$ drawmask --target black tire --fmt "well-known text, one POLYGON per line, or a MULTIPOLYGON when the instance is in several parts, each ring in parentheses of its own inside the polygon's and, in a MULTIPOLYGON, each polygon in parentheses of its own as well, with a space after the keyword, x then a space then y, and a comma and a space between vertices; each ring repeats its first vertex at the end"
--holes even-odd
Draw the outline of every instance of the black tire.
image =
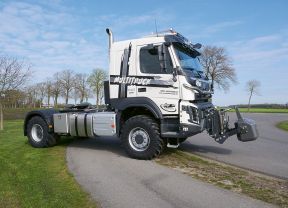
POLYGON ((58 135, 54 134, 48 133, 48 126, 46 122, 40 117, 38 116, 34 116, 28 121, 27 130, 28 141, 32 146, 37 148, 50 147, 56 145, 60 138, 58 135))
POLYGON ((148 116, 144 115, 140 115, 131 118, 126 121, 122 129, 121 134, 121 140, 124 147, 126 151, 129 156, 136 159, 149 160, 157 156, 163 151, 165 144, 164 140, 160 137, 159 128, 159 124, 152 118, 148 116), (149 140, 145 146, 145 143, 146 140, 149 140), (139 145, 144 145, 143 147, 139 147, 139 145), (138 140, 140 144, 137 143, 137 138, 138 140))

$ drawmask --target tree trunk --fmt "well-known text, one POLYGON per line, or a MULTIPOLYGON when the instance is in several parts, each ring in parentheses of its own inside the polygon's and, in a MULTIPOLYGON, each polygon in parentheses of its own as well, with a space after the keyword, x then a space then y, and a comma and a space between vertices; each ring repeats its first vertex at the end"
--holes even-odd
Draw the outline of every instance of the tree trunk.
POLYGON ((3 124, 3 107, 1 103, 0 104, 0 130, 3 130, 4 129, 3 124))
POLYGON ((250 110, 250 103, 253 91, 250 92, 250 93, 248 105, 248 113, 250 110))
POLYGON ((57 104, 58 99, 58 95, 56 95, 54 101, 54 107, 57 107, 58 103, 57 104))
POLYGON ((84 99, 84 94, 82 93, 81 92, 80 103, 83 103, 84 99))
POLYGON ((100 90, 96 89, 96 105, 98 109, 99 103, 99 91, 100 90))
POLYGON ((49 108, 50 105, 50 95, 48 95, 47 98, 47 104, 49 108))
POLYGON ((66 93, 65 103, 68 104, 69 94, 69 92, 67 90, 66 93))

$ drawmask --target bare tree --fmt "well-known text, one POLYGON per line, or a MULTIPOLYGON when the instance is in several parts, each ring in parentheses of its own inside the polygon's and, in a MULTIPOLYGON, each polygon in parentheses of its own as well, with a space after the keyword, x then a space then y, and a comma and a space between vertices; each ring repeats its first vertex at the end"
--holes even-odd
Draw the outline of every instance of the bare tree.
POLYGON ((26 82, 30 74, 30 65, 28 65, 23 61, 18 60, 18 59, 6 56, 0 56, 0 130, 3 130, 3 110, 2 103, 5 98, 5 93, 10 90, 14 90, 18 89, 23 86, 26 82))
POLYGON ((246 84, 246 90, 249 94, 248 109, 248 113, 250 110, 250 105, 251 99, 254 94, 256 95, 260 95, 260 93, 259 89, 261 85, 261 83, 257 80, 249 80, 246 84))
POLYGON ((90 86, 94 91, 96 94, 96 103, 97 107, 99 106, 101 98, 101 91, 102 91, 104 87, 104 83, 103 82, 107 77, 107 72, 102 69, 101 69, 97 68, 99 69, 94 69, 91 75, 89 76, 88 81, 88 82, 90 86))
POLYGON ((38 83, 35 85, 37 93, 37 98, 38 96, 40 106, 39 107, 41 108, 43 103, 43 99, 44 100, 47 88, 46 89, 46 84, 45 82, 42 82, 38 83))
POLYGON ((53 76, 53 80, 51 90, 51 95, 53 98, 54 103, 54 107, 57 107, 58 103, 58 99, 60 95, 61 91, 61 84, 59 76, 59 73, 55 73, 53 76))
POLYGON ((80 103, 82 103, 87 96, 89 92, 87 91, 89 90, 88 87, 88 81, 87 83, 88 75, 86 74, 80 73, 75 75, 75 88, 78 92, 78 94, 80 97, 80 103))
POLYGON ((88 99, 91 97, 93 97, 93 91, 89 88, 88 88, 85 95, 85 102, 88 102, 88 99))
POLYGON ((31 107, 35 108, 37 103, 38 95, 37 89, 36 85, 30 85, 32 86, 25 87, 25 91, 27 95, 27 104, 31 107))
POLYGON ((11 108, 16 108, 24 104, 25 103, 26 95, 22 90, 17 89, 15 90, 7 90, 5 93, 5 99, 4 99, 2 104, 4 109, 6 107, 11 108))
POLYGON ((28 65, 23 61, 18 60, 18 59, 5 56, 0 56, 0 92, 1 94, 8 90, 18 89, 25 84, 30 74, 30 65, 28 65))
POLYGON ((80 92, 77 88, 73 88, 72 92, 72 96, 74 99, 74 104, 77 104, 77 100, 78 100, 80 96, 80 92))
POLYGON ((232 65, 231 59, 228 56, 224 48, 220 47, 212 46, 206 46, 202 51, 200 58, 200 61, 203 67, 208 78, 212 80, 212 85, 217 84, 219 88, 225 90, 223 91, 228 91, 230 87, 230 82, 235 83, 237 82, 236 73, 234 68, 232 65))
POLYGON ((65 103, 68 104, 69 96, 69 95, 72 90, 74 86, 75 80, 74 76, 74 72, 70 70, 65 70, 61 72, 60 71, 59 75, 62 91, 65 98, 65 103))
POLYGON ((50 107, 50 99, 52 96, 52 81, 51 80, 47 80, 45 83, 46 89, 45 94, 46 92, 47 102, 47 106, 50 107))

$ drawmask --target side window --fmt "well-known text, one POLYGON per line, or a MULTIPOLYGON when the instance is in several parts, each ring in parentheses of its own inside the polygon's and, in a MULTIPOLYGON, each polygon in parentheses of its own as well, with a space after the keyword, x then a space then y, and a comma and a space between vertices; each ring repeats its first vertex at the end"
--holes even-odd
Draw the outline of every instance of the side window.
POLYGON ((165 47, 166 53, 166 69, 161 68, 161 64, 159 58, 159 53, 158 46, 150 47, 152 46, 145 46, 140 49, 140 70, 142 73, 159 74, 172 74, 173 70, 173 66, 171 58, 167 47, 165 47))

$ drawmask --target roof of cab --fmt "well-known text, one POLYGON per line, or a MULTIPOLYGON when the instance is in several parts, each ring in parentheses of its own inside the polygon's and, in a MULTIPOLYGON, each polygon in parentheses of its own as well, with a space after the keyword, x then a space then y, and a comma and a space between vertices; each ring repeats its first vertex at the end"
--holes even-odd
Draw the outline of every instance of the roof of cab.
POLYGON ((170 30, 159 32, 143 37, 135 39, 120 41, 114 42, 112 45, 112 50, 123 50, 123 49, 128 47, 130 44, 135 45, 142 45, 159 43, 168 42, 166 41, 173 42, 188 42, 188 39, 187 39, 179 33, 178 33, 172 29, 168 29, 170 30))

